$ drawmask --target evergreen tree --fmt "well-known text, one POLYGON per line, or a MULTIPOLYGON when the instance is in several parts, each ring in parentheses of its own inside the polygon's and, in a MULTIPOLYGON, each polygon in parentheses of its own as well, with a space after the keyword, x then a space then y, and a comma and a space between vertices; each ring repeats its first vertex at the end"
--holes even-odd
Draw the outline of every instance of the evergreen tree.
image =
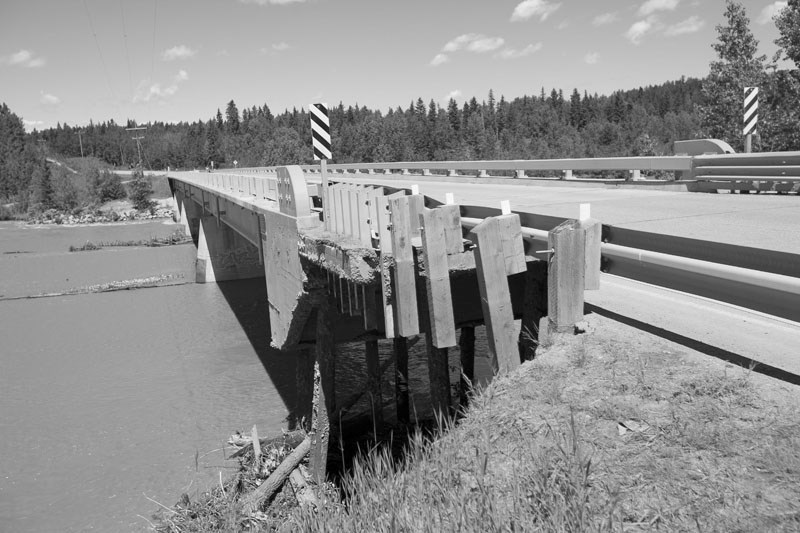
POLYGON ((449 98, 447 109, 448 120, 453 131, 458 132, 460 129, 461 123, 458 106, 456 102, 453 98, 449 98))
POLYGON ((134 208, 141 211, 147 210, 152 208, 154 204, 151 199, 153 192, 150 182, 144 175, 141 168, 137 168, 133 173, 132 180, 130 186, 129 198, 132 203, 134 208))
POLYGON ((227 131, 234 134, 238 132, 240 127, 240 121, 238 108, 232 99, 227 105, 226 112, 226 123, 227 131))
POLYGON ((710 75, 703 81, 702 90, 705 103, 700 108, 701 121, 706 134, 710 137, 724 140, 730 144, 739 152, 743 146, 742 124, 743 114, 743 95, 744 87, 761 85, 765 75, 765 56, 756 56, 758 43, 749 28, 749 19, 743 6, 734 0, 726 0, 725 16, 727 25, 717 25, 718 41, 712 45, 719 59, 710 63, 710 75))
POLYGON ((30 198, 29 202, 32 209, 37 210, 45 210, 53 207, 53 193, 49 166, 43 157, 37 163, 32 170, 29 190, 30 192, 30 198))

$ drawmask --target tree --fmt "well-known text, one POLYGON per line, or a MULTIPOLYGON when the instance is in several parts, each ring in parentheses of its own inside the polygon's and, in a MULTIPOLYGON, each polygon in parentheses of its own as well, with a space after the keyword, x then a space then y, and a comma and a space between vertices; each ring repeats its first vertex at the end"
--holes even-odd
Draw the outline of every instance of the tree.
POLYGON ((55 207, 63 211, 70 211, 78 207, 78 192, 73 179, 73 175, 63 166, 58 166, 51 175, 52 191, 52 201, 55 207))
POLYGON ((42 157, 34 167, 31 176, 31 180, 29 189, 30 193, 30 198, 29 202, 32 209, 37 210, 45 210, 53 207, 53 193, 49 168, 44 158, 42 157))
POLYGON ((800 68, 800 0, 789 0, 788 5, 775 16, 774 20, 780 36, 775 42, 788 59, 792 60, 797 68, 800 68))
POLYGON ((144 175, 141 168, 137 168, 133 173, 133 178, 130 187, 129 198, 132 203, 134 208, 141 211, 151 209, 154 205, 151 199, 153 192, 150 182, 144 175))
POLYGON ((238 132, 240 127, 240 121, 238 108, 232 99, 227 105, 226 112, 226 123, 227 131, 234 134, 238 132))
POLYGON ((739 151, 743 148, 742 128, 744 87, 761 85, 765 76, 765 56, 756 56, 758 43, 749 28, 749 19, 743 6, 734 0, 726 0, 726 14, 727 26, 718 25, 716 29, 719 35, 718 42, 711 45, 720 60, 710 62, 710 75, 704 80, 702 92, 705 103, 700 108, 701 119, 706 135, 726 141, 739 151))

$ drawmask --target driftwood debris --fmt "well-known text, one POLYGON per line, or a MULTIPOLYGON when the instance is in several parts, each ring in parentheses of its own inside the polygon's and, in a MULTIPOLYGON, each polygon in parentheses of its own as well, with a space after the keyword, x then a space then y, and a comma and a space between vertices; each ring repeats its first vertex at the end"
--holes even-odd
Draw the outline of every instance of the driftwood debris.
POLYGON ((242 502, 242 509, 245 514, 252 514, 260 508, 262 503, 272 497, 276 491, 280 488, 292 472, 311 450, 312 438, 309 434, 283 461, 259 487, 245 497, 242 502))
MULTIPOLYGON (((306 435, 305 430, 295 430, 276 437, 264 438, 259 439, 262 448, 267 447, 279 447, 284 445, 290 448, 296 448, 302 442, 306 435)), ((252 442, 252 438, 239 435, 234 435, 229 439, 228 443, 239 448, 227 458, 231 459, 243 456, 247 451, 251 449, 252 442)))
POLYGON ((291 472, 289 479, 293 487, 298 504, 302 507, 309 505, 313 505, 315 508, 319 508, 320 502, 312 488, 307 483, 305 475, 301 472, 301 468, 297 467, 291 472))

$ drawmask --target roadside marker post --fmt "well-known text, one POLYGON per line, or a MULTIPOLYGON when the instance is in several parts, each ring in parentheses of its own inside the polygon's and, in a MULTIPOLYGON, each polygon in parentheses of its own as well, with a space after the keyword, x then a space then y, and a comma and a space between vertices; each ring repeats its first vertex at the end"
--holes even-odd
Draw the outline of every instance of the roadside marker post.
POLYGON ((323 103, 310 104, 309 110, 312 133, 312 143, 314 160, 320 160, 320 166, 322 185, 322 196, 324 222, 326 230, 330 230, 330 211, 327 170, 327 160, 332 158, 331 149, 331 142, 330 127, 327 104, 323 103))
POLYGON ((759 87, 744 87, 743 124, 743 133, 745 136, 745 153, 752 153, 752 136, 758 133, 756 129, 758 118, 758 101, 759 87))

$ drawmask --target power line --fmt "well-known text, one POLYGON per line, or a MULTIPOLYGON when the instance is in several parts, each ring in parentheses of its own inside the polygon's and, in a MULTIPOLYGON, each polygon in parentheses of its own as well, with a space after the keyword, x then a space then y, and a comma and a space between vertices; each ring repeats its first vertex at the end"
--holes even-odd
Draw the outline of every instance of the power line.
POLYGON ((123 37, 125 53, 126 61, 127 68, 129 76, 129 89, 130 97, 133 98, 133 92, 132 88, 133 84, 128 48, 127 37, 125 22, 124 8, 124 4, 123 0, 120 0, 120 4, 122 23, 123 37))
POLYGON ((112 98, 116 98, 111 84, 110 79, 108 72, 97 37, 96 33, 94 29, 92 21, 87 4, 86 5, 86 0, 83 0, 85 11, 89 24, 97 49, 101 63, 105 76, 112 98))

